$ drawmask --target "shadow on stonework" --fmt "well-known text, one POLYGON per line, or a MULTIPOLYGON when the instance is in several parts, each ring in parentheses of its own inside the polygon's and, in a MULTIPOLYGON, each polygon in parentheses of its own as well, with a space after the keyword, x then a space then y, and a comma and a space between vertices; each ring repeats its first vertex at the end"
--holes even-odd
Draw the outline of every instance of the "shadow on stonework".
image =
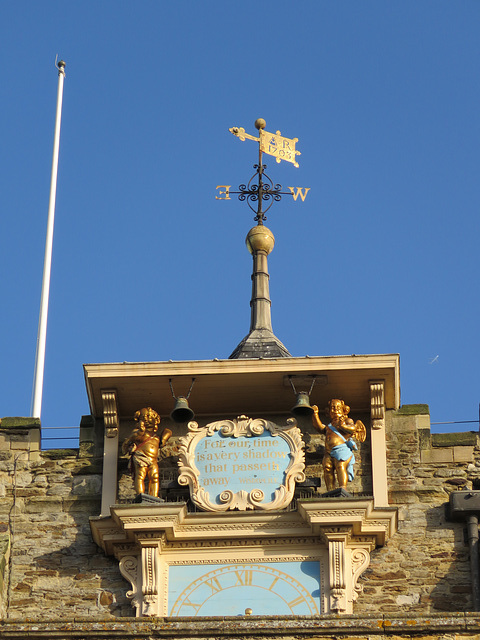
POLYGON ((447 517, 447 503, 426 510, 426 515, 425 566, 425 577, 434 585, 429 595, 421 596, 420 602, 425 604, 429 603, 431 612, 454 611, 472 611, 472 592, 470 560, 465 523, 449 521, 447 517))
POLYGON ((468 548, 465 544, 462 524, 447 521, 444 504, 433 507, 426 503, 409 503, 400 509, 398 530, 385 545, 374 550, 371 554, 371 563, 359 580, 364 592, 359 598, 359 606, 363 600, 366 605, 376 607, 379 596, 382 602, 382 612, 387 613, 402 612, 409 615, 422 614, 427 615, 449 611, 461 612, 471 610, 471 590, 468 548))
POLYGON ((120 574, 117 559, 106 557, 93 541, 90 530, 89 517, 99 513, 100 503, 98 499, 74 499, 66 497, 58 501, 58 510, 52 510, 52 503, 38 505, 39 513, 30 515, 33 519, 30 536, 14 545, 13 553, 14 557, 9 614, 10 618, 31 617, 49 618, 83 616, 102 618, 106 616, 119 617, 132 616, 133 612, 130 601, 125 596, 130 586, 120 574))

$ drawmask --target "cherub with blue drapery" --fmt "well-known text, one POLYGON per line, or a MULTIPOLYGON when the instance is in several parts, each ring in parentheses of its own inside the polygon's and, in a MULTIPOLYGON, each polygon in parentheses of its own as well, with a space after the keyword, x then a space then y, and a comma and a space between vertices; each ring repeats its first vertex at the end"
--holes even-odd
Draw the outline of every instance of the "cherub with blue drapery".
POLYGON ((331 417, 328 425, 323 424, 319 417, 319 411, 317 405, 313 406, 312 422, 315 429, 321 433, 325 433, 325 451, 323 462, 324 477, 327 491, 332 491, 335 487, 335 477, 340 488, 345 488, 348 481, 354 480, 354 467, 355 460, 354 451, 358 449, 355 441, 364 442, 366 438, 366 428, 360 420, 354 421, 347 416, 351 408, 339 399, 331 399, 326 409, 326 413, 331 417))

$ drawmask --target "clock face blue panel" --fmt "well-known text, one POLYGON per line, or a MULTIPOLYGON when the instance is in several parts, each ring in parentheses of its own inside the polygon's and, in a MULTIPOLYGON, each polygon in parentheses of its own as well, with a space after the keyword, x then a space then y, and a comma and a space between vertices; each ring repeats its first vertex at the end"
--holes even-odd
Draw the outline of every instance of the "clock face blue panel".
POLYGON ((313 561, 301 562, 247 563, 204 565, 198 566, 174 565, 169 567, 169 616, 229 616, 244 615, 247 608, 252 609, 252 615, 314 615, 320 613, 320 563, 313 561))
POLYGON ((204 438, 197 443, 195 453, 195 464, 199 472, 199 483, 209 493, 211 500, 222 505, 219 496, 225 489, 236 493, 242 490, 249 492, 255 489, 261 489, 265 494, 264 502, 271 502, 274 498, 275 492, 285 481, 285 472, 291 460, 290 448, 286 440, 278 436, 273 436, 266 430, 260 436, 232 438, 223 436, 218 430, 213 435, 204 438))

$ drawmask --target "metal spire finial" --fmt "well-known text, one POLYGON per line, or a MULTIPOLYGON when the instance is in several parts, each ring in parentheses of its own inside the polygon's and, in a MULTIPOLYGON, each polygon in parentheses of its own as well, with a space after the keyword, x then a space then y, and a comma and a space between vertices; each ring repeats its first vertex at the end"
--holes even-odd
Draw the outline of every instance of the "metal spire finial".
MULTIPOLYGON (((282 137, 279 132, 272 134, 265 131, 266 121, 260 118, 255 121, 255 126, 259 133, 259 137, 251 136, 242 128, 230 128, 231 132, 242 140, 248 139, 259 142, 259 161, 254 165, 255 171, 247 185, 243 184, 239 186, 239 191, 230 191, 230 186, 220 185, 224 190, 219 193, 227 197, 218 199, 230 199, 230 193, 237 194, 241 201, 246 201, 250 208, 255 214, 256 225, 247 233, 246 244, 253 258, 253 262, 250 331, 230 355, 230 359, 291 357, 290 353, 280 340, 274 335, 271 320, 271 302, 269 292, 269 278, 267 257, 273 249, 275 240, 273 234, 264 224, 266 213, 275 201, 281 200, 282 195, 292 195, 295 201, 299 194, 292 187, 288 187, 289 191, 283 193, 281 185, 273 183, 265 171, 266 167, 263 163, 263 152, 276 157, 277 161, 286 160, 298 167, 295 156, 301 153, 294 149, 298 138, 290 139, 282 137), (264 202, 269 206, 263 209, 264 202)), ((308 190, 306 188, 304 195, 299 191, 303 201, 308 190)))

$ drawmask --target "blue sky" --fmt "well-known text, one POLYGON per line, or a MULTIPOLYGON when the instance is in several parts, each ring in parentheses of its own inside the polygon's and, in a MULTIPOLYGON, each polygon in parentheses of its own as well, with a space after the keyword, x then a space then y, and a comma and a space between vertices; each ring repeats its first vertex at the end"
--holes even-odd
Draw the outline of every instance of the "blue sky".
MULTIPOLYGON (((88 409, 81 364, 88 362, 140 361, 226 358, 248 330, 251 262, 243 241, 254 220, 245 203, 215 200, 215 186, 248 182, 256 156, 255 144, 234 139, 227 128, 240 125, 253 135, 255 118, 265 117, 268 130, 299 138, 300 168, 266 157, 267 172, 275 182, 312 188, 303 204, 286 199, 272 207, 267 223, 277 238, 270 262, 273 329, 294 356, 400 352, 402 403, 429 403, 433 422, 478 419, 479 388, 478 283, 480 103, 479 66, 480 4, 474 0, 330 1, 238 1, 44 2, 17 0, 0 4, 1 70, 1 213, 0 416, 29 415, 44 253, 57 85, 55 54, 67 60, 64 98, 42 420, 43 426, 75 426, 88 409)), ((456 425, 451 430, 476 429, 475 425, 456 425)))

